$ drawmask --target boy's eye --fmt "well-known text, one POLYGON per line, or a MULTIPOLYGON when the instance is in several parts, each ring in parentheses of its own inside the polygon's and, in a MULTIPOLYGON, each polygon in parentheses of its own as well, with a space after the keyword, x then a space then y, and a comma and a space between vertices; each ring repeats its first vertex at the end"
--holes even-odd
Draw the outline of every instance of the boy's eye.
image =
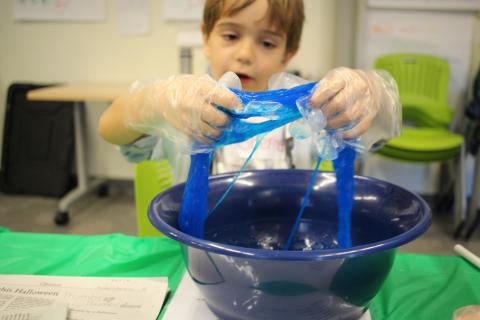
POLYGON ((227 41, 232 41, 237 39, 239 37, 235 34, 231 33, 226 33, 222 35, 222 38, 227 41))
POLYGON ((271 49, 276 48, 276 44, 274 42, 267 40, 263 40, 262 42, 261 40, 261 44, 264 48, 271 49))

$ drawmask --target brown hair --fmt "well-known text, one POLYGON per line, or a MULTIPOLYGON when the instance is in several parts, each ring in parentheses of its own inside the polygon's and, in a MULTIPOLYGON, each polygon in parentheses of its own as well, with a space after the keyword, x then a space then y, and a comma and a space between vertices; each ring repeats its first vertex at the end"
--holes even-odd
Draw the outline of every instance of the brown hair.
MULTIPOLYGON (((286 45, 286 50, 288 53, 297 51, 299 46, 304 20, 304 11, 303 0, 267 0, 269 7, 267 14, 268 19, 270 24, 275 28, 286 33, 287 42, 286 45)), ((222 16, 232 16, 250 5, 257 0, 238 0, 232 1, 232 4, 227 7, 225 5, 226 0, 206 0, 203 15, 203 31, 208 37, 212 31, 218 19, 222 16)))

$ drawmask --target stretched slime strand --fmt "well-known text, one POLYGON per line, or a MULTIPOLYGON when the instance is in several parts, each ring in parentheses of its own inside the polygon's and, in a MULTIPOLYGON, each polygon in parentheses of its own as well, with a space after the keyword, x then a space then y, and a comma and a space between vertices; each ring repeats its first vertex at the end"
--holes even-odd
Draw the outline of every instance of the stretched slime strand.
POLYGON ((210 163, 213 152, 208 153, 202 153, 192 154, 188 177, 186 182, 182 201, 180 209, 179 220, 179 224, 182 231, 194 236, 204 238, 204 222, 207 216, 208 204, 208 180, 210 163))
POLYGON ((318 171, 320 165, 322 160, 321 158, 318 158, 316 165, 314 170, 306 193, 302 200, 301 207, 298 214, 290 233, 286 243, 283 248, 285 250, 289 250, 290 247, 297 231, 299 225, 305 208, 308 203, 318 171))
POLYGON ((248 157, 245 161, 240 170, 238 171, 226 190, 221 197, 214 206, 209 212, 208 215, 212 214, 223 201, 226 197, 230 191, 236 181, 240 175, 244 170, 246 166, 253 156, 255 152, 258 148, 266 134, 261 134, 256 137, 256 143, 254 147, 248 157))
POLYGON ((351 235, 351 213, 353 206, 354 186, 354 182, 353 178, 354 174, 354 164, 356 153, 352 147, 348 146, 343 150, 341 151, 338 158, 333 161, 336 177, 337 198, 338 214, 338 240, 340 248, 348 248, 352 246, 351 235))

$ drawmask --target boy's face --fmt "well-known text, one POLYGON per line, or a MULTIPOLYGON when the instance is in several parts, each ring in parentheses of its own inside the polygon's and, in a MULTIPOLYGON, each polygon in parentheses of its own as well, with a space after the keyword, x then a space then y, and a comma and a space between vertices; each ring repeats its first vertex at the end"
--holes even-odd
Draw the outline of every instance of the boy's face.
MULTIPOLYGON (((212 31, 208 37, 204 33, 204 52, 210 64, 213 77, 218 80, 226 71, 233 71, 238 75, 242 83, 243 91, 262 91, 267 89, 269 78, 275 73, 283 71, 294 54, 286 52, 286 36, 285 32, 276 31, 268 22, 266 14, 268 10, 267 0, 257 0, 233 16, 223 16, 216 22, 212 31)), ((228 0, 226 5, 230 5, 228 0)))

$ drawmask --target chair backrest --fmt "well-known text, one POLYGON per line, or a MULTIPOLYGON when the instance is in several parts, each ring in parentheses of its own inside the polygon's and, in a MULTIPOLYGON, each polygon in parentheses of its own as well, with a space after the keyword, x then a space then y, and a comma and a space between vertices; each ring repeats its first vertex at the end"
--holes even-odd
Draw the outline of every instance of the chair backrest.
POLYGON ((425 125, 430 125, 435 126, 435 124, 445 126, 449 124, 452 118, 453 113, 453 109, 448 106, 448 91, 450 71, 448 62, 441 58, 434 56, 422 54, 405 53, 385 55, 376 59, 374 66, 377 69, 383 69, 389 72, 396 81, 398 85, 404 116, 406 119, 413 118, 412 120, 425 121, 425 125))
POLYGON ((148 207, 152 199, 161 192, 173 185, 173 172, 168 160, 163 160, 161 161, 144 161, 136 165, 135 172, 135 182, 134 180, 136 212, 138 235, 141 236, 163 236, 150 222, 148 218, 148 207))

